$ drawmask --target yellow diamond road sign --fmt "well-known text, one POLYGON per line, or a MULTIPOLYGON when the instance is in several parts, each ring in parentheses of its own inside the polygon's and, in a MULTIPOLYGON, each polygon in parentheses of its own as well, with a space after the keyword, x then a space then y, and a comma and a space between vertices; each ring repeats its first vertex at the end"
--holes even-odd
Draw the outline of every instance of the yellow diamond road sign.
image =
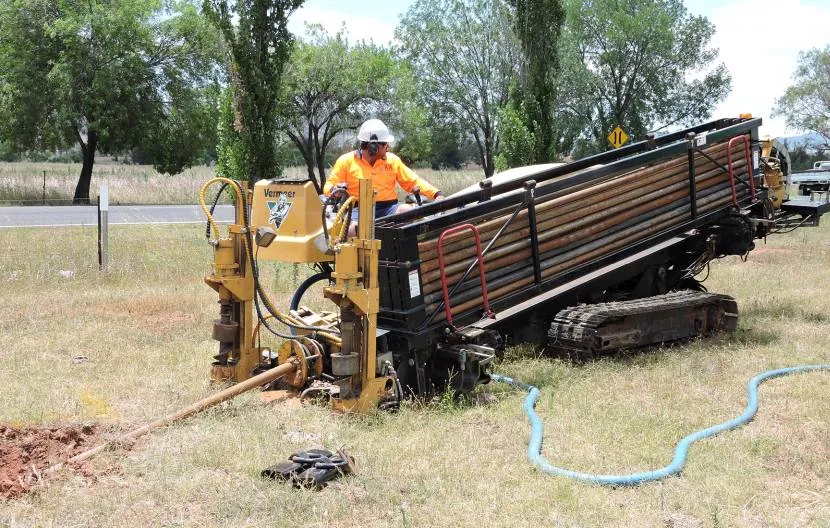
POLYGON ((630 138, 628 134, 618 125, 607 137, 608 141, 615 147, 613 148, 618 148, 625 144, 630 138))

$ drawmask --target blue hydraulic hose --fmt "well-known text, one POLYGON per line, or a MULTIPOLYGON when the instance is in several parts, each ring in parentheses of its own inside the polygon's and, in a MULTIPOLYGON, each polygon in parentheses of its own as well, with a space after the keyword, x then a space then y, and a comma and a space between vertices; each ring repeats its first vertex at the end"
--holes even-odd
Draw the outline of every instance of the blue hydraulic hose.
POLYGON ((713 436, 727 430, 733 429, 750 421, 758 410, 758 399, 757 388, 759 384, 769 379, 796 373, 820 370, 830 370, 830 364, 798 366, 767 371, 754 376, 747 384, 748 402, 743 414, 730 420, 693 433, 683 438, 676 446, 672 463, 660 469, 624 475, 601 475, 578 472, 552 466, 541 454, 543 435, 543 423, 534 408, 541 394, 538 388, 499 374, 492 374, 491 378, 495 381, 509 384, 529 392, 523 406, 531 425, 531 437, 528 445, 527 456, 531 463, 539 469, 547 473, 596 484, 615 486, 632 486, 645 482, 658 480, 679 473, 685 464, 689 447, 696 441, 713 436))

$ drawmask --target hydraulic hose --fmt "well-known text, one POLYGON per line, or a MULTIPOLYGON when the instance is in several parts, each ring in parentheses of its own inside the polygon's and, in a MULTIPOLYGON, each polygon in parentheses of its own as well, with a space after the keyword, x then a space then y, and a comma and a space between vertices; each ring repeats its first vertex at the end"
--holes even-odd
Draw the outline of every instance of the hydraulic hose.
MULTIPOLYGON (((224 191, 228 185, 225 181, 219 189, 219 190, 216 194, 209 210, 209 214, 212 216, 219 201, 224 191)), ((211 230, 211 224, 208 219, 206 222, 206 228, 205 237, 210 240, 211 230)))
POLYGON ((679 474, 685 464, 689 447, 696 441, 716 435, 724 431, 734 429, 750 421, 758 410, 758 386, 766 380, 791 374, 821 370, 830 370, 830 364, 816 364, 799 366, 766 371, 754 376, 747 384, 748 402, 744 412, 735 418, 693 433, 685 437, 676 445, 672 462, 668 465, 660 469, 623 475, 610 475, 583 473, 553 466, 541 455, 543 436, 543 423, 534 408, 541 394, 538 388, 499 374, 491 374, 493 381, 506 383, 529 392, 524 402, 523 408, 531 425, 531 434, 527 451, 528 458, 533 465, 542 471, 551 475, 560 476, 595 484, 615 486, 633 486, 645 482, 659 480, 672 475, 679 474))
POLYGON ((235 181, 228 178, 220 177, 214 177, 203 184, 200 189, 199 196, 200 205, 207 218, 209 225, 209 232, 212 230, 215 234, 217 238, 221 235, 212 213, 208 208, 206 202, 206 194, 209 187, 216 183, 221 183, 232 186, 236 191, 236 204, 237 208, 244 207, 243 197, 241 193, 241 190, 235 181))
POLYGON ((290 302, 290 310, 297 310, 302 297, 310 286, 317 282, 330 279, 331 275, 330 272, 318 272, 304 280, 295 291, 290 302))
MULTIPOLYGON (((324 272, 319 272, 305 279, 295 291, 291 299, 289 309, 293 311, 298 309, 302 297, 310 286, 322 280, 329 280, 331 277, 331 273, 323 271, 324 272)), ((292 326, 290 329, 292 334, 296 336, 296 331, 292 326)))
POLYGON ((350 196, 338 210, 329 232, 328 241, 330 250, 333 250, 339 241, 344 238, 350 224, 350 217, 349 212, 351 208, 357 201, 355 198, 350 196))

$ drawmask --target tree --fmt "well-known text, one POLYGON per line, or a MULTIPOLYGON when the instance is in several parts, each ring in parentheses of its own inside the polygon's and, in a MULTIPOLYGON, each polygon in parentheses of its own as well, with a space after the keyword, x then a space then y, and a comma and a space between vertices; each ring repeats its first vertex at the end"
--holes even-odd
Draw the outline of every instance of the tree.
POLYGON ((417 0, 402 19, 396 31, 397 38, 403 43, 402 54, 412 65, 419 81, 419 89, 434 111, 444 112, 475 138, 481 164, 486 176, 492 175, 495 169, 494 158, 499 146, 499 110, 509 102, 509 87, 518 75, 519 54, 518 45, 512 31, 509 7, 501 0, 417 0))
MULTIPOLYGON (((565 19, 565 13, 560 0, 510 0, 515 10, 514 27, 522 50, 522 74, 517 94, 512 100, 513 109, 510 113, 510 118, 521 117, 523 127, 533 140, 533 145, 529 150, 531 163, 547 163, 557 156, 554 110, 556 99, 556 77, 559 67, 558 45, 562 26, 565 19)), ((514 154, 522 150, 522 144, 510 150, 514 154)))
POLYGON ((657 127, 663 128, 695 122, 710 117, 713 107, 729 93, 731 79, 723 63, 712 68, 719 51, 706 47, 714 32, 714 27, 705 17, 689 15, 681 0, 567 0, 567 19, 563 39, 560 105, 561 119, 576 123, 585 131, 579 139, 580 155, 603 150, 607 147, 606 135, 618 124, 633 137, 640 136, 657 127))
POLYGON ((68 0, 0 0, 0 133, 18 150, 65 148, 75 142, 81 147, 83 161, 73 203, 89 203, 89 190, 96 151, 122 152, 138 145, 167 117, 173 95, 187 91, 187 83, 200 80, 211 72, 201 70, 203 49, 196 47, 209 41, 210 34, 197 11, 189 3, 136 0, 90 0, 83 2, 68 0))
POLYGON ((164 119, 157 119, 151 123, 140 148, 151 158, 154 167, 159 173, 175 174, 194 163, 207 163, 213 158, 217 142, 217 120, 216 113, 219 107, 220 85, 226 82, 225 74, 219 67, 225 52, 222 46, 221 37, 192 4, 182 3, 180 9, 188 14, 166 20, 165 24, 171 27, 169 33, 177 35, 181 46, 186 47, 186 51, 169 55, 169 79, 165 87, 167 96, 164 119))
POLYGON ((524 104, 513 102, 501 110, 499 118, 501 143, 495 161, 496 169, 500 171, 510 168, 534 164, 537 150, 537 138, 528 123, 532 121, 524 109, 524 104))
POLYGON ((397 58, 395 64, 395 70, 391 80, 391 86, 388 96, 381 106, 384 107, 379 116, 390 128, 395 135, 396 140, 394 150, 407 164, 413 164, 417 162, 431 160, 436 131, 435 116, 431 113, 425 100, 419 92, 417 79, 411 65, 404 60, 397 58))
POLYGON ((309 26, 310 37, 308 41, 297 42, 287 66, 280 96, 280 114, 285 132, 300 152, 306 164, 309 179, 323 183, 325 179, 325 154, 332 140, 344 131, 356 129, 367 116, 377 112, 392 88, 396 66, 389 52, 369 43, 350 45, 342 30, 331 37, 319 26, 309 26))
POLYGON ((819 150, 808 148, 806 145, 802 144, 789 149, 790 161, 791 165, 790 169, 794 171, 799 171, 812 169, 814 162, 825 160, 826 156, 819 150))
POLYGON ((176 174, 195 163, 209 163, 214 157, 218 138, 216 113, 220 106, 219 98, 220 88, 217 84, 198 89, 190 88, 174 97, 165 119, 157 121, 149 131, 146 139, 139 148, 149 159, 156 171, 165 174, 176 174))
POLYGON ((279 162, 278 145, 279 128, 278 121, 278 101, 284 68, 292 50, 293 38, 287 27, 287 19, 305 0, 204 0, 203 7, 209 18, 221 32, 228 49, 231 84, 233 88, 231 105, 234 115, 232 131, 226 129, 218 148, 218 156, 233 155, 236 164, 225 164, 238 167, 239 173, 223 175, 253 182, 263 178, 280 176, 282 169, 279 162))
POLYGON ((787 125, 793 128, 815 132, 823 136, 822 145, 814 145, 826 149, 830 149, 830 45, 822 50, 817 48, 800 53, 798 66, 793 77, 794 84, 787 89, 783 96, 776 101, 776 108, 774 115, 785 115, 787 125))

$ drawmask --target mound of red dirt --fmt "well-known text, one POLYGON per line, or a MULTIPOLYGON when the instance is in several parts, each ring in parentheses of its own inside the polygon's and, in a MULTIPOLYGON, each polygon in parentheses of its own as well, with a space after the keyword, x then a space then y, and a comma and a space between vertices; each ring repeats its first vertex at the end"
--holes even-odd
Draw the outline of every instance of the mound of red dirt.
POLYGON ((46 427, 31 427, 19 429, 0 424, 0 497, 11 498, 26 492, 39 480, 41 472, 52 465, 66 460, 96 445, 99 433, 97 425, 73 425, 46 427))

